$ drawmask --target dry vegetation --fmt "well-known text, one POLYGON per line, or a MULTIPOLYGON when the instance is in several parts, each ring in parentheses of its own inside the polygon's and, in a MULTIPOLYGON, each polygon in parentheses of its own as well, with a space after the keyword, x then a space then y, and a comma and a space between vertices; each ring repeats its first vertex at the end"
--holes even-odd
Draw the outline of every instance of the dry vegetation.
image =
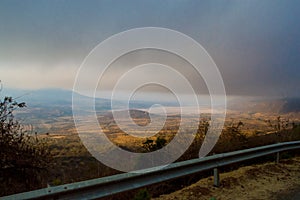
POLYGON ((221 181, 221 186, 217 188, 213 186, 213 177, 211 176, 203 179, 185 188, 168 195, 163 195, 158 198, 154 198, 157 200, 182 200, 186 199, 191 200, 203 200, 212 199, 218 200, 220 199, 225 200, 238 199, 242 200, 253 199, 259 200, 272 199, 276 200, 281 199, 295 199, 293 193, 299 191, 300 185, 299 181, 300 175, 299 167, 300 161, 300 157, 296 157, 288 160, 282 160, 278 165, 273 162, 269 162, 265 164, 254 164, 256 165, 242 167, 235 171, 223 173, 220 175, 221 181))
MULTIPOLYGON (((24 179, 11 179, 12 184, 19 186, 9 190, 1 186, 1 195, 5 195, 39 188, 73 182, 111 175, 121 173, 104 165, 91 156, 81 142, 76 132, 75 126, 70 120, 65 117, 61 120, 57 118, 49 124, 50 128, 46 133, 39 136, 45 139, 53 156, 53 160, 46 174, 41 174, 39 181, 29 186, 25 184, 24 179), (68 123, 60 123, 63 121, 68 123)), ((217 144, 211 153, 218 153, 225 152, 280 142, 300 139, 300 126, 295 125, 299 122, 299 116, 295 115, 285 115, 280 117, 280 124, 288 120, 288 126, 278 128, 278 115, 273 115, 256 113, 250 114, 231 112, 227 118, 223 132, 217 144)), ((180 118, 176 115, 168 116, 166 123, 162 130, 157 134, 148 138, 136 138, 122 131, 118 127, 109 115, 99 117, 100 124, 109 139, 120 147, 133 152, 145 152, 149 151, 144 143, 148 139, 155 141, 158 138, 163 138, 167 145, 177 132, 180 118)), ((207 126, 209 123, 209 115, 205 114, 202 118, 199 128, 194 141, 188 150, 177 160, 180 161, 198 157, 198 152, 204 138, 207 126)), ((198 175, 168 183, 161 184, 153 190, 149 190, 152 195, 156 196, 160 194, 167 193, 181 188, 182 186, 191 184, 200 178, 210 174, 198 175)), ((143 126, 150 122, 147 115, 141 115, 137 114, 132 116, 135 122, 143 126)), ((130 195, 122 195, 123 199, 128 199, 130 195)), ((187 118, 183 120, 199 120, 196 118, 187 118)), ((187 133, 190 130, 186 128, 187 133)), ((24 178, 30 179, 29 176, 24 178)))

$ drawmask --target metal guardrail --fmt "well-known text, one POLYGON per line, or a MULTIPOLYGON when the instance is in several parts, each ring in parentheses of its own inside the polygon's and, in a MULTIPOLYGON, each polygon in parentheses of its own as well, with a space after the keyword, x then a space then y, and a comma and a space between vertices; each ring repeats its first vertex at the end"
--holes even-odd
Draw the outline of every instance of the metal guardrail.
POLYGON ((300 149, 300 141, 296 141, 292 142, 288 142, 275 144, 259 147, 215 155, 171 164, 163 168, 156 170, 146 170, 142 173, 126 173, 100 178, 63 185, 41 189, 2 197, 0 199, 4 200, 19 199, 96 199, 132 190, 181 177, 208 170, 214 169, 215 178, 214 183, 217 187, 219 183, 218 172, 218 168, 227 165, 255 158, 277 153, 277 163, 279 160, 279 152, 296 149, 300 149))

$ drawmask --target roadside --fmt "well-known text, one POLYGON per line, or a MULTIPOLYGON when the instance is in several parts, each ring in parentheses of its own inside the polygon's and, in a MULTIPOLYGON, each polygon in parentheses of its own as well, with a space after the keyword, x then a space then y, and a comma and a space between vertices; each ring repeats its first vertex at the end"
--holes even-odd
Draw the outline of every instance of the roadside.
POLYGON ((289 198, 295 200, 293 199, 297 200, 300 199, 300 188, 297 188, 297 192, 292 194, 291 198, 289 198))
POLYGON ((221 186, 217 188, 213 186, 213 177, 209 177, 201 180, 194 184, 173 193, 154 198, 156 200, 198 200, 230 200, 234 199, 245 200, 263 200, 267 199, 282 200, 297 199, 300 195, 300 157, 296 157, 291 159, 281 160, 279 164, 272 162, 242 167, 237 170, 230 172, 220 174, 221 182, 221 186))

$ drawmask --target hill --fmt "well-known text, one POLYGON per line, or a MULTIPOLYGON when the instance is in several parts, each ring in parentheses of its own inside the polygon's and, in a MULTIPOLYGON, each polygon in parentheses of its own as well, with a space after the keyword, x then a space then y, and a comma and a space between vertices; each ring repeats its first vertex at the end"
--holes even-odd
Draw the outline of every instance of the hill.
POLYGON ((265 99, 261 99, 257 98, 259 99, 238 99, 230 101, 229 100, 228 107, 231 110, 233 110, 245 112, 257 112, 264 113, 283 114, 300 112, 300 98, 291 98, 265 99))

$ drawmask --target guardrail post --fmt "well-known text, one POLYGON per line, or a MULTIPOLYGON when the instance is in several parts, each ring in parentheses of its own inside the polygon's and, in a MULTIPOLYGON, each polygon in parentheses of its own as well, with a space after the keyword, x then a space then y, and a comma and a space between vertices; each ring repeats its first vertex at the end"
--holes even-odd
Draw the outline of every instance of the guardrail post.
POLYGON ((225 153, 213 156, 209 156, 204 159, 195 159, 171 164, 166 167, 156 170, 141 170, 141 172, 146 172, 141 174, 135 173, 126 173, 79 182, 56 186, 49 188, 44 188, 32 191, 12 195, 8 196, 0 197, 1 200, 21 199, 45 199, 50 200, 57 199, 60 197, 66 199, 98 199, 133 190, 162 182, 197 173, 213 169, 214 177, 214 186, 219 187, 220 185, 219 169, 221 167, 239 162, 268 155, 276 155, 275 162, 279 162, 281 152, 289 150, 300 149, 300 141, 295 141, 291 142, 288 142, 249 149, 225 153))
POLYGON ((214 171, 214 185, 215 187, 219 187, 220 185, 220 181, 219 172, 218 168, 214 168, 213 173, 214 171))
POLYGON ((279 164, 280 154, 278 151, 276 154, 276 164, 279 164))

